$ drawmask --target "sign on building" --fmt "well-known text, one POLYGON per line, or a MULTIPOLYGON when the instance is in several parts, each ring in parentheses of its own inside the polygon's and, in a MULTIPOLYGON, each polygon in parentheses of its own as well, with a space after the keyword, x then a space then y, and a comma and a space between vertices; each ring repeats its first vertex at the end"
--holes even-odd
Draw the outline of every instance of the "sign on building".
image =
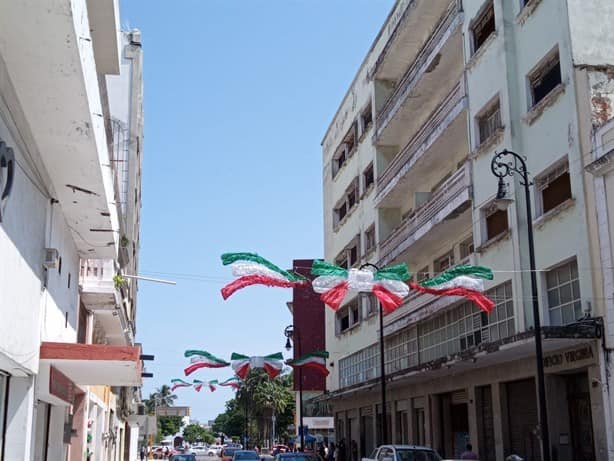
POLYGON ((190 415, 190 407, 184 406, 174 406, 172 407, 157 407, 156 412, 156 416, 177 416, 184 417, 190 415))

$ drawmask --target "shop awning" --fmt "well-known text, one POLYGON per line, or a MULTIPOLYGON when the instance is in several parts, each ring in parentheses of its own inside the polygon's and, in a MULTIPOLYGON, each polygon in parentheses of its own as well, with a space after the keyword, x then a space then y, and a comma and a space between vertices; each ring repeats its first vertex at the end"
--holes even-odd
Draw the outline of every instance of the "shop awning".
POLYGON ((141 384, 142 363, 140 358, 141 352, 140 346, 111 346, 107 345, 43 342, 40 348, 40 367, 54 367, 74 383, 78 385, 138 386, 141 384))

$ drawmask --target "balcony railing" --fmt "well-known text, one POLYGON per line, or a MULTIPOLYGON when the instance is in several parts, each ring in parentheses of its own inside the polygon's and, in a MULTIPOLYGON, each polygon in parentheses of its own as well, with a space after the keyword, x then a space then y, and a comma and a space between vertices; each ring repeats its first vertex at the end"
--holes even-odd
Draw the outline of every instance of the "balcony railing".
POLYGON ((380 246, 380 259, 377 265, 384 266, 388 264, 436 225, 441 222, 455 210, 470 199, 469 191, 470 183, 470 176, 467 163, 437 189, 428 201, 415 211, 413 215, 402 222, 380 246))
POLYGON ((422 76, 426 73, 429 68, 441 49, 452 35, 456 28, 462 24, 462 14, 455 8, 450 8, 424 46, 412 64, 407 70, 386 102, 376 117, 376 121, 375 140, 379 138, 390 120, 417 85, 422 76))
POLYGON ((381 203, 402 177, 406 175, 415 164, 466 107, 465 89, 464 80, 461 80, 446 97, 416 134, 391 162, 377 180, 377 190, 374 202, 376 206, 381 203))

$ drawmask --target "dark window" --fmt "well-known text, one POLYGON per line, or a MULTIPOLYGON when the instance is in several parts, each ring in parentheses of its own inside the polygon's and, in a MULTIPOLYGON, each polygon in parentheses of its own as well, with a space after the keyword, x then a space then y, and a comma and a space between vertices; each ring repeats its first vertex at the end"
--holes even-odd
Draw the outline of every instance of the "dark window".
POLYGON ((375 227, 371 226, 365 233, 364 245, 364 249, 365 255, 375 247, 375 227))
POLYGON ((470 237, 460 244, 460 254, 461 260, 463 260, 468 257, 473 253, 474 253, 474 249, 473 236, 470 237))
POLYGON ((357 244, 353 246, 348 250, 349 256, 349 262, 350 266, 354 266, 358 261, 359 252, 358 249, 358 244, 357 244))
POLYGON ((480 144, 492 137, 498 129, 502 127, 499 101, 497 101, 485 110, 482 114, 477 117, 478 121, 479 138, 480 144))
POLYGON ((503 233, 508 230, 508 217, 507 210, 495 210, 486 216, 486 227, 487 241, 503 233))
POLYGON ((533 105, 537 104, 555 88, 561 83, 561 76, 559 55, 557 50, 557 53, 545 61, 540 67, 529 76, 533 105))
POLYGON ((362 112, 361 116, 361 120, 362 132, 363 134, 367 132, 372 125, 373 120, 372 115, 372 108, 370 103, 367 108, 362 112))
POLYGON ((543 213, 546 213, 572 197, 571 192, 570 178, 567 163, 552 172, 545 177, 537 181, 538 187, 542 195, 542 209, 543 213))
POLYGON ((374 182, 374 177, 373 164, 371 163, 365 170, 363 174, 363 185, 364 183, 363 193, 365 193, 370 187, 374 182))
POLYGON ((340 332, 342 332, 348 329, 350 325, 349 312, 345 311, 339 319, 339 328, 340 332))
POLYGON ((446 270, 454 265, 454 255, 452 250, 445 255, 437 259, 434 263, 434 271, 437 273, 442 272, 446 270))
POLYGON ((430 276, 428 266, 426 266, 418 271, 416 275, 417 284, 418 283, 419 283, 426 280, 430 278, 430 276))
POLYGON ((58 263, 58 274, 61 275, 62 267, 62 259, 60 256, 58 263))
POLYGON ((471 28, 473 37, 474 53, 479 49, 488 38, 492 34, 495 32, 495 20, 493 3, 491 1, 488 6, 475 20, 471 28))
POLYGON ((357 189, 353 188, 348 192, 347 198, 348 200, 348 208, 351 209, 356 203, 356 190, 357 189))
POLYGON ((71 282, 71 275, 69 272, 68 277, 68 287, 70 290, 71 282))

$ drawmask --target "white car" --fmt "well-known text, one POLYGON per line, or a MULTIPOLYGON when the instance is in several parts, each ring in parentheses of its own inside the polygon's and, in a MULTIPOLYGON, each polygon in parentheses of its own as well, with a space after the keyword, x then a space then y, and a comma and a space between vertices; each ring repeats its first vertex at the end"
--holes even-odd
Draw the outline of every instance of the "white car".
POLYGON ((206 454, 209 456, 219 456, 223 447, 221 445, 217 445, 213 444, 208 447, 206 454))
POLYGON ((204 455, 208 454, 208 449, 206 446, 202 445, 195 445, 190 448, 191 452, 197 455, 204 455))

